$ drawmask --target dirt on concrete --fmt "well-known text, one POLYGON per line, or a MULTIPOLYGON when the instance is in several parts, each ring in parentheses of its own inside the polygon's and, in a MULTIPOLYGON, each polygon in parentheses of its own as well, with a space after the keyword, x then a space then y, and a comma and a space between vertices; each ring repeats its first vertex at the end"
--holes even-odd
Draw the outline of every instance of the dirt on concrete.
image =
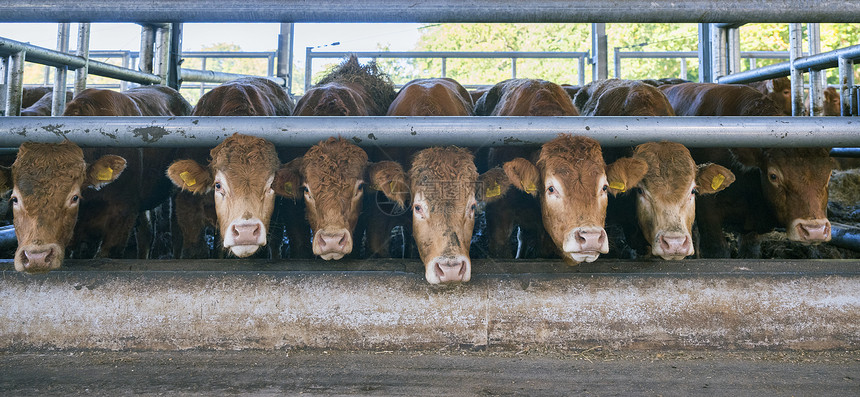
POLYGON ((313 350, 250 351, 116 352, 93 351, 19 352, 0 352, 0 394, 19 396, 79 395, 159 395, 182 396, 213 395, 466 395, 667 395, 784 395, 789 396, 860 395, 860 351, 814 352, 792 351, 773 352, 765 351, 610 351, 597 347, 583 351, 466 351, 452 350, 430 351, 370 351, 352 352, 313 350))

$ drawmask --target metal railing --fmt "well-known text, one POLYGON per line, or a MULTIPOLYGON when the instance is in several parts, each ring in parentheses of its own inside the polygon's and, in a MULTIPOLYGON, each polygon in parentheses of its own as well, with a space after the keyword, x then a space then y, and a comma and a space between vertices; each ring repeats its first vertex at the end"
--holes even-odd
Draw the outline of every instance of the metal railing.
POLYGON ((313 60, 318 59, 344 58, 351 55, 355 55, 359 58, 370 58, 374 60, 381 58, 420 59, 441 59, 441 65, 440 74, 431 77, 447 77, 447 59, 511 59, 511 78, 517 78, 517 59, 558 59, 577 60, 578 64, 577 80, 580 86, 585 84, 585 63, 589 56, 589 52, 474 52, 460 51, 452 52, 448 51, 436 52, 427 51, 393 52, 314 52, 312 47, 307 47, 306 51, 304 92, 310 89, 311 83, 313 60))
MULTIPOLYGON (((623 59, 678 59, 680 63, 680 72, 678 78, 687 79, 687 59, 698 59, 698 52, 694 51, 622 51, 620 47, 614 48, 615 70, 615 78, 622 78, 622 63, 623 59)), ((757 69, 757 61, 761 59, 788 59, 789 55, 788 51, 746 51, 741 53, 741 57, 748 60, 749 70, 757 69)))

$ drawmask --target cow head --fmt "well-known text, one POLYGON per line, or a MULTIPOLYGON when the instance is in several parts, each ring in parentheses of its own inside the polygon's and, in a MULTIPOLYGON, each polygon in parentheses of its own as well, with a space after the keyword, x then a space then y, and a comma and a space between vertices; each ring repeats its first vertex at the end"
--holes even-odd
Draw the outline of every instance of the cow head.
MULTIPOLYGON (((84 195, 83 189, 90 187, 98 189, 116 180, 126 167, 126 161, 121 156, 105 155, 88 166, 85 162, 82 150, 72 142, 65 141, 59 144, 25 143, 20 146, 16 160, 10 169, 3 169, 4 176, 0 180, 11 181, 12 194, 10 200, 12 204, 15 229, 18 241, 18 246, 14 260, 15 270, 31 273, 46 272, 60 267, 75 226, 80 202, 84 195)), ((4 183, 3 191, 11 187, 4 183)))
POLYGON ((543 217, 544 226, 567 263, 572 265, 596 260, 600 253, 608 253, 608 241, 604 226, 609 193, 616 194, 636 185, 647 171, 647 165, 643 160, 632 158, 623 158, 608 166, 605 165, 599 143, 589 137, 562 135, 543 145, 536 165, 525 159, 518 158, 504 164, 504 171, 514 186, 539 198, 543 217))
MULTIPOLYGON (((422 150, 414 156, 408 176, 409 189, 406 195, 389 189, 385 194, 393 201, 404 200, 404 196, 410 196, 413 219, 413 234, 421 259, 425 266, 425 279, 432 284, 455 282, 468 282, 471 277, 470 243, 474 228, 475 214, 480 203, 493 201, 503 196, 511 183, 499 167, 478 176, 472 153, 465 149, 454 147, 436 147, 422 150)), ((402 180, 407 176, 400 170, 401 175, 397 175, 397 167, 390 165, 388 172, 390 180, 402 180)))
POLYGON ((789 240, 812 244, 831 241, 831 226, 826 214, 828 195, 828 185, 832 170, 835 165, 834 160, 829 157, 829 148, 736 148, 731 150, 737 162, 748 170, 757 168, 760 172, 762 190, 768 205, 779 223, 785 226, 789 240))
POLYGON ((248 257, 267 244, 267 230, 274 205, 275 194, 272 185, 280 165, 277 153, 273 144, 263 139, 246 135, 234 134, 210 151, 211 162, 205 167, 192 160, 181 160, 174 163, 168 168, 167 175, 175 185, 184 190, 197 194, 213 193, 223 247, 239 257, 248 257))
MULTIPOLYGON (((296 199, 303 197, 306 205, 306 215, 313 233, 313 253, 326 260, 339 259, 353 251, 353 234, 362 206, 362 199, 366 182, 397 191, 405 191, 405 182, 399 181, 387 180, 383 165, 391 162, 369 164, 366 151, 343 139, 331 138, 310 148, 303 157, 295 159, 281 168, 276 179, 275 188, 279 195, 296 199)), ((403 205, 402 198, 398 204, 403 205)))
POLYGON ((631 189, 637 196, 636 213, 644 238, 651 244, 652 254, 667 260, 679 260, 694 253, 691 232, 695 216, 695 198, 697 194, 711 194, 726 189, 735 179, 734 174, 724 167, 714 164, 696 166, 687 148, 680 144, 672 142, 652 142, 639 145, 635 148, 633 157, 644 161, 648 165, 647 172, 640 182, 631 189))

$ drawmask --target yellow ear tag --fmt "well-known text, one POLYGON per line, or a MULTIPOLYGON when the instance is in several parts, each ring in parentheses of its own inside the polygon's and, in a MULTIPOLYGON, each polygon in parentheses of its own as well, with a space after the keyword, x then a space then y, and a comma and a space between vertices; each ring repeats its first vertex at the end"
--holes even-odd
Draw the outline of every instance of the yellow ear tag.
POLYGON ((396 183, 395 181, 391 181, 389 185, 390 192, 393 193, 398 193, 396 190, 396 183))
POLYGON ((99 181, 108 181, 112 179, 113 174, 113 170, 109 167, 104 167, 106 168, 101 169, 97 172, 97 176, 96 176, 99 181))
POLYGON ((288 195, 293 195, 293 190, 292 183, 290 182, 285 182, 284 185, 285 194, 288 195))
POLYGON ((623 192, 627 191, 626 190, 626 184, 622 182, 613 182, 609 183, 609 188, 623 192))
POLYGON ((486 191, 485 198, 489 198, 499 196, 501 193, 501 187, 498 183, 494 183, 494 186, 491 188, 487 188, 486 191))
POLYGON ((713 177, 711 184, 711 188, 716 191, 722 184, 725 179, 725 176, 721 174, 718 174, 713 177))
POLYGON ((196 179, 192 176, 190 172, 186 171, 184 171, 180 173, 180 178, 184 181, 187 186, 192 186, 196 184, 196 179))
POLYGON ((530 183, 526 186, 525 187, 525 191, 530 194, 534 193, 537 189, 537 188, 534 183, 530 183))

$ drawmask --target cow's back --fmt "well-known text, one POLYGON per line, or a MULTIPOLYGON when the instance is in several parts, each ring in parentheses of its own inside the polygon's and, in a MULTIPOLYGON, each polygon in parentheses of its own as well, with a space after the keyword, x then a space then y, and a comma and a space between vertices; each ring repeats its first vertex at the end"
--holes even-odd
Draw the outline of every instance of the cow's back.
POLYGON ((666 85, 659 87, 663 92, 678 116, 783 116, 782 110, 768 97, 755 89, 745 85, 702 83, 684 83, 675 85, 666 85))
POLYGON ((126 90, 123 94, 127 95, 131 100, 135 102, 140 110, 141 116, 188 116, 191 112, 191 105, 182 97, 180 93, 170 87, 162 86, 143 86, 126 90))
POLYGON ((224 83, 203 95, 193 109, 192 115, 197 116, 290 116, 293 112, 295 105, 285 90, 269 79, 254 77, 247 77, 224 83))

